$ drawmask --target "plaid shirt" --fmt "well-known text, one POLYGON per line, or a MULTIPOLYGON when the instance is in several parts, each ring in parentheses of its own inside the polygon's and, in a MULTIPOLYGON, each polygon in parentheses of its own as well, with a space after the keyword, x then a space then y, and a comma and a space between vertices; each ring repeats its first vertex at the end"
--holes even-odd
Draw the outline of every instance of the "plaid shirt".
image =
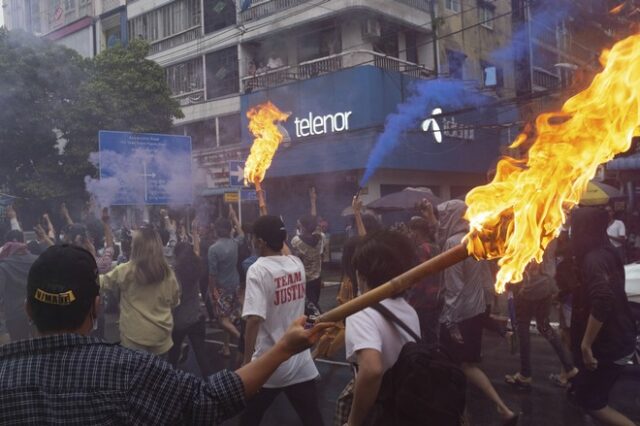
POLYGON ((204 380, 173 368, 155 356, 127 349, 92 338, 71 334, 63 334, 16 342, 0 347, 0 425, 47 424, 84 425, 143 424, 156 425, 179 424, 218 424, 240 412, 245 406, 243 383, 234 372, 223 371, 204 380))

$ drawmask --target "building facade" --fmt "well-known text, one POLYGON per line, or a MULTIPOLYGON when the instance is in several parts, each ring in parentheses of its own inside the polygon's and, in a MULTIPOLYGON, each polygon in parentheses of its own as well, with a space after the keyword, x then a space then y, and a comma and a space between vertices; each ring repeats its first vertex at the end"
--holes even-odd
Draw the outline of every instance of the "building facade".
POLYGON ((103 50, 118 43, 127 43, 127 24, 125 0, 2 0, 5 25, 8 30, 20 29, 59 43, 75 50, 85 57, 92 57, 103 50))
MULTIPOLYGON (((74 37, 94 45, 93 54, 109 46, 110 41, 142 38, 151 44, 150 58, 165 68, 168 86, 181 105, 185 117, 175 122, 175 133, 192 136, 198 194, 218 200, 229 190, 229 162, 245 160, 253 138, 247 131, 246 110, 267 99, 293 114, 285 125, 290 139, 279 151, 265 182, 270 204, 297 206, 283 213, 289 221, 307 208, 307 188, 317 186, 321 204, 330 205, 334 215, 348 205, 358 187, 369 155, 384 128, 386 118, 411 97, 420 83, 437 78, 461 82, 471 98, 481 96, 486 106, 460 105, 459 100, 441 100, 425 109, 413 128, 405 129, 400 147, 385 159, 363 191, 365 202, 408 186, 427 186, 444 199, 463 195, 471 187, 483 183, 502 147, 519 131, 519 120, 513 104, 500 105, 500 100, 515 96, 513 60, 496 54, 512 37, 511 1, 445 0, 144 0, 106 0, 24 1, 21 9, 14 0, 4 0, 8 28, 20 27, 72 46, 74 37), (442 129, 439 143, 433 133, 421 131, 423 120, 432 120, 442 129), (443 116, 429 116, 437 107, 443 116)), ((74 48, 86 52, 86 45, 74 48)))

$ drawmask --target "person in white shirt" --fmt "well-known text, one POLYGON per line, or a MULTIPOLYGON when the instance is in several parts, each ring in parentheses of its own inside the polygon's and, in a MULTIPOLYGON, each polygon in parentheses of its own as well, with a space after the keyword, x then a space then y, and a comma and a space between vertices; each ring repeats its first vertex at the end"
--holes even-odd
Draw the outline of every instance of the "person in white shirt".
MULTIPOLYGON (((290 323, 304 314, 305 294, 305 271, 301 260, 294 256, 282 254, 287 234, 281 218, 266 215, 259 218, 253 225, 254 243, 260 256, 247 272, 245 298, 242 316, 246 319, 244 363, 247 363, 263 355, 281 338, 290 323)), ((323 426, 315 381, 319 374, 308 349, 292 357, 281 365, 264 385, 261 391, 247 403, 247 407, 240 420, 241 426, 259 425, 265 412, 280 392, 284 392, 298 415, 304 426, 323 426)))
POLYGON ((611 243, 622 258, 623 263, 626 263, 626 253, 625 249, 626 239, 626 229, 624 224, 621 220, 615 219, 615 213, 612 207, 608 206, 605 208, 609 215, 609 224, 607 230, 607 234, 611 243))
MULTIPOLYGON (((347 360, 358 365, 353 388, 353 401, 348 416, 348 426, 355 426, 363 424, 373 406, 381 386, 383 375, 396 361, 403 346, 407 343, 414 340, 407 332, 383 317, 381 313, 373 308, 367 308, 348 317, 346 321, 345 343, 347 360)), ((351 264, 355 268, 359 291, 364 293, 377 287, 414 266, 416 260, 410 240, 401 233, 393 231, 381 231, 369 235, 358 245, 351 264)), ((402 294, 396 297, 384 300, 380 303, 411 329, 416 335, 420 337, 420 327, 417 313, 406 301, 402 294)), ((337 416, 341 417, 340 422, 346 421, 347 413, 338 411, 337 416)))

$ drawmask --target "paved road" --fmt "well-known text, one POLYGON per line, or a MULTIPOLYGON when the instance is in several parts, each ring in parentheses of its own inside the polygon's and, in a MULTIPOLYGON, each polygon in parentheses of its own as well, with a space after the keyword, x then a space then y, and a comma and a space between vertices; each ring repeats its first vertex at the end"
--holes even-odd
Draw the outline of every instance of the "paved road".
MULTIPOLYGON (((534 385, 530 392, 516 391, 503 382, 504 374, 517 372, 519 365, 519 358, 509 354, 506 342, 497 336, 486 332, 483 342, 483 368, 492 381, 498 392, 512 409, 522 412, 520 425, 596 425, 579 410, 568 403, 562 390, 552 385, 547 379, 550 373, 558 372, 560 365, 554 353, 545 340, 538 336, 532 336, 532 357, 534 385)), ((317 362, 321 376, 318 385, 322 414, 326 425, 331 425, 336 398, 351 377, 350 368, 342 364, 345 355, 341 355, 342 359, 335 359, 335 363, 317 362)), ((613 392, 612 405, 632 418, 636 423, 640 423, 640 372, 633 372, 620 380, 613 392)), ((470 387, 468 394, 468 410, 472 425, 484 426, 501 424, 491 403, 475 389, 470 387)), ((283 394, 277 398, 266 414, 262 424, 266 426, 296 426, 302 424, 283 394)), ((208 334, 210 352, 219 368, 230 368, 230 360, 221 358, 217 353, 219 348, 220 332, 212 328, 208 334)), ((321 304, 326 309, 334 304, 337 288, 324 288, 321 304)), ((195 374, 200 373, 192 355, 182 368, 195 374)), ((229 426, 237 425, 237 418, 224 423, 229 426)))

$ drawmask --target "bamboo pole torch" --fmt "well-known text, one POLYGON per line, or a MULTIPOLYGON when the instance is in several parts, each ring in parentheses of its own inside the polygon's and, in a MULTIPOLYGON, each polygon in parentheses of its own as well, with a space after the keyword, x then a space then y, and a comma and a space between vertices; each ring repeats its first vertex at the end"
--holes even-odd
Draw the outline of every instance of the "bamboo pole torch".
POLYGON ((268 214, 268 212, 266 204, 264 197, 264 193, 260 181, 256 179, 255 184, 256 191, 258 199, 259 206, 260 216, 264 216, 268 214))
POLYGON ((466 259, 469 255, 465 245, 460 244, 433 258, 396 277, 384 284, 329 311, 322 314, 314 320, 315 323, 326 322, 335 322, 343 320, 347 317, 357 312, 398 294, 408 289, 413 285, 427 276, 435 274, 466 259))

